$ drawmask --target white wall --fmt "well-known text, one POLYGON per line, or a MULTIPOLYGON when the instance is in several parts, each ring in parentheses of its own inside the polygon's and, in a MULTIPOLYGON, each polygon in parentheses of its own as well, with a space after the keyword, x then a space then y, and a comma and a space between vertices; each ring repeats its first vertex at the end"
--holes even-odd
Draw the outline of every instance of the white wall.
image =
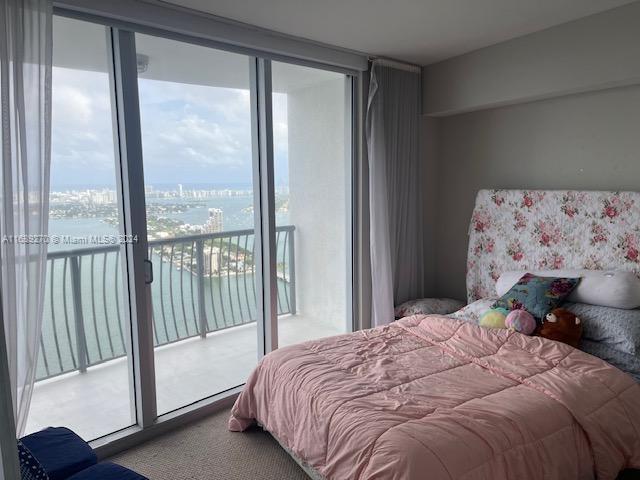
POLYGON ((593 90, 640 83, 640 1, 485 48, 428 66, 424 70, 424 82, 423 111, 430 115, 452 114, 593 90))
POLYGON ((351 215, 347 210, 346 200, 349 162, 345 160, 345 82, 343 77, 297 90, 290 90, 287 97, 288 119, 288 141, 290 200, 290 221, 295 227, 295 251, 298 312, 306 319, 316 322, 333 321, 338 329, 344 331, 346 323, 347 295, 348 291, 346 283, 347 261, 346 253, 347 239, 346 235, 347 215, 350 221, 351 215))

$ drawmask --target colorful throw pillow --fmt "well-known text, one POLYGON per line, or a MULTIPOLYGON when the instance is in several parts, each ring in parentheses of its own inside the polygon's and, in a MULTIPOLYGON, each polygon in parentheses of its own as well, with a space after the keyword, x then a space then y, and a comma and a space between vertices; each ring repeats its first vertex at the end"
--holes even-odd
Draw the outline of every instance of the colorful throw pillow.
POLYGON ((517 284, 515 285, 493 305, 493 308, 501 307, 510 310, 525 310, 532 314, 540 322, 548 312, 558 307, 580 282, 580 278, 570 278, 540 277, 527 273, 521 277, 517 284))

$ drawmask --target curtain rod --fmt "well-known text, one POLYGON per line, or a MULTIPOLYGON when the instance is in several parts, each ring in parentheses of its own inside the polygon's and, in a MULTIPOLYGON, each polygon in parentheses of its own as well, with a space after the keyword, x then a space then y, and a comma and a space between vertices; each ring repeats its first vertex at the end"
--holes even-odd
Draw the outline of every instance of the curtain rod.
POLYGON ((413 64, 396 60, 378 57, 370 57, 369 60, 372 64, 376 64, 380 65, 412 72, 417 73, 421 73, 421 66, 413 64))

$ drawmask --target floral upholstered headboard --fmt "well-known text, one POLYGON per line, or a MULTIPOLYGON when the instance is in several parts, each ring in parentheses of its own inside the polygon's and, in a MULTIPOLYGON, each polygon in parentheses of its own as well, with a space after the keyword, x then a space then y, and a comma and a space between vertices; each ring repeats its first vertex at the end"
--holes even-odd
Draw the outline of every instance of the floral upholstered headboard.
POLYGON ((478 193, 469 231, 469 240, 467 274, 467 290, 469 302, 496 295, 495 284, 502 272, 517 270, 560 269, 625 270, 640 274, 640 192, 489 190, 482 190, 478 193))

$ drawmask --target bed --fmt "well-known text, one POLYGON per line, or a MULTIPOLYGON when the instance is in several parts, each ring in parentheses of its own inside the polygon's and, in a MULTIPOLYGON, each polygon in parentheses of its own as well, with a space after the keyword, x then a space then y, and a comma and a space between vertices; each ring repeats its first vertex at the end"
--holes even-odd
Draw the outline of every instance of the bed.
MULTIPOLYGON (((229 428, 240 432, 258 421, 303 465, 313 478, 338 479, 614 479, 624 468, 640 468, 640 386, 633 377, 600 358, 564 344, 504 330, 486 330, 462 317, 415 315, 382 327, 282 348, 266 356, 254 370, 232 410, 229 428)), ((532 191, 480 191, 471 223, 467 282, 470 302, 489 296, 501 271, 523 268, 593 268, 637 271, 639 266, 632 253, 640 218, 640 193, 532 191), (608 235, 609 241, 593 246, 590 239, 595 235, 608 235)))

